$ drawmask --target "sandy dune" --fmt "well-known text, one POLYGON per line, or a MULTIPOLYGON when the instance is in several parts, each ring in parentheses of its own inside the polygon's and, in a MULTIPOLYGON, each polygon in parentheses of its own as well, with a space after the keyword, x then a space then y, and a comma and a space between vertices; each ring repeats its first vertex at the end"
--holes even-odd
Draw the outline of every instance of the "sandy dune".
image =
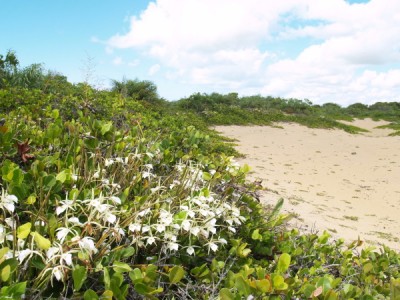
POLYGON ((276 124, 278 127, 244 126, 222 126, 215 128, 224 135, 238 140, 237 150, 247 156, 240 163, 246 163, 252 167, 251 179, 263 179, 262 185, 267 189, 263 194, 263 201, 272 204, 282 196, 285 200, 284 210, 298 215, 291 224, 306 230, 322 231, 327 230, 335 237, 343 237, 349 242, 359 237, 368 244, 378 244, 383 243, 400 251, 400 137, 388 137, 390 130, 374 128, 386 122, 374 122, 370 120, 359 120, 352 123, 371 132, 354 135, 338 130, 311 129, 295 124, 276 124))

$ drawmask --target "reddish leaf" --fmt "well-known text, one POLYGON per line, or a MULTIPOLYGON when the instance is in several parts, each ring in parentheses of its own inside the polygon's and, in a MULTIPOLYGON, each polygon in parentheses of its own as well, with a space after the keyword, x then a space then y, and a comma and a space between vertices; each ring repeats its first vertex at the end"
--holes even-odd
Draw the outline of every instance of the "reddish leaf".
POLYGON ((26 162, 30 159, 34 159, 34 155, 28 153, 30 150, 29 143, 29 139, 21 143, 17 143, 18 154, 20 155, 23 162, 26 162))
POLYGON ((317 297, 322 294, 323 290, 323 287, 321 286, 319 287, 315 290, 314 291, 311 296, 313 297, 317 297))

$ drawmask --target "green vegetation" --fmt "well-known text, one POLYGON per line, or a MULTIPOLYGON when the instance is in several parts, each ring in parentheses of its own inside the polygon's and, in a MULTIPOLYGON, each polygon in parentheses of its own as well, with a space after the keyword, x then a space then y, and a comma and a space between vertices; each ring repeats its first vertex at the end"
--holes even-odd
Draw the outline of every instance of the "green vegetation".
POLYGON ((358 217, 356 216, 343 216, 344 219, 355 221, 358 221, 358 217))
POLYGON ((391 124, 379 126, 378 128, 385 128, 394 130, 394 132, 389 135, 392 136, 396 136, 400 135, 400 124, 398 120, 396 121, 389 123, 391 124))
POLYGON ((363 118, 382 119, 393 122, 393 128, 397 130, 400 116, 400 103, 387 103, 379 102, 369 106, 359 103, 343 108, 336 104, 328 103, 321 105, 313 105, 309 100, 289 99, 257 96, 245 97, 240 97, 235 93, 224 95, 215 93, 211 94, 194 94, 187 98, 183 99, 171 104, 174 108, 186 110, 195 113, 204 120, 207 124, 228 125, 234 124, 241 125, 247 125, 251 124, 260 125, 270 125, 276 122, 295 122, 313 128, 338 128, 353 133, 364 131, 363 129, 341 123, 340 120, 345 120, 350 121, 356 118, 365 119, 363 118))
MULTIPOLYGON (((159 98, 153 84, 139 80, 114 82, 113 91, 99 91, 84 83, 73 85, 60 75, 40 75, 27 86, 13 78, 23 72, 6 57, 6 62, 1 64, 0 123, 0 299, 205 299, 399 299, 400 281, 400 254, 386 247, 358 250, 361 240, 346 246, 343 240, 331 241, 329 233, 305 235, 285 227, 285 222, 290 216, 280 215, 283 200, 267 209, 256 200, 257 187, 246 183, 245 178, 248 167, 237 165, 231 155, 235 151, 207 126, 214 124, 267 124, 276 120, 298 122, 310 126, 341 127, 333 117, 319 115, 323 110, 306 101, 256 97, 239 98, 235 95, 195 95, 172 104, 159 98)), ((356 128, 340 127, 356 132, 356 128)))

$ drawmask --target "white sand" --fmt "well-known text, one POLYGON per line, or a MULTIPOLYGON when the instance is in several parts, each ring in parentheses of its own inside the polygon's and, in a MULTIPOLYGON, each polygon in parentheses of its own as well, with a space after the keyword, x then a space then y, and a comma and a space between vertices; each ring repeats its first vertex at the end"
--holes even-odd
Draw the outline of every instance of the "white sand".
POLYGON ((389 137, 390 130, 374 128, 386 122, 375 122, 369 119, 354 121, 355 125, 371 131, 367 133, 353 135, 340 130, 312 129, 295 124, 280 123, 281 128, 262 126, 222 126, 215 128, 224 135, 238 140, 237 150, 247 156, 238 162, 247 164, 252 168, 250 179, 263 179, 262 184, 266 189, 261 200, 271 205, 281 197, 285 199, 284 211, 293 213, 298 216, 291 221, 293 226, 320 232, 327 230, 336 238, 341 237, 350 242, 359 238, 369 244, 385 244, 400 251, 400 137, 389 137))

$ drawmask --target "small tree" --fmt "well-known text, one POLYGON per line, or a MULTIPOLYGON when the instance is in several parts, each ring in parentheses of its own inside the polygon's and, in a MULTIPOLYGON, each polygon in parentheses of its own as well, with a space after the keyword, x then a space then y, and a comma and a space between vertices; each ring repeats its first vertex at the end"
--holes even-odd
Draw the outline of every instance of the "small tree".
POLYGON ((131 97, 137 100, 144 100, 150 102, 160 99, 157 92, 157 86, 153 82, 145 80, 140 82, 138 79, 133 80, 129 80, 123 79, 122 81, 112 80, 112 86, 111 91, 119 93, 124 97, 131 97))
POLYGON ((33 64, 21 69, 17 69, 10 78, 9 82, 11 86, 17 86, 25 88, 34 89, 42 89, 44 79, 43 68, 41 64, 33 64))
POLYGON ((10 50, 6 54, 5 58, 4 56, 0 54, 0 88, 4 88, 8 82, 12 79, 13 75, 17 73, 18 69, 19 62, 14 51, 10 50))
POLYGON ((14 51, 9 50, 6 55, 7 56, 0 55, 0 88, 3 88, 7 86, 16 87, 21 87, 25 88, 38 89, 42 88, 44 77, 42 64, 33 64, 26 67, 22 69, 19 68, 19 61, 14 51))

